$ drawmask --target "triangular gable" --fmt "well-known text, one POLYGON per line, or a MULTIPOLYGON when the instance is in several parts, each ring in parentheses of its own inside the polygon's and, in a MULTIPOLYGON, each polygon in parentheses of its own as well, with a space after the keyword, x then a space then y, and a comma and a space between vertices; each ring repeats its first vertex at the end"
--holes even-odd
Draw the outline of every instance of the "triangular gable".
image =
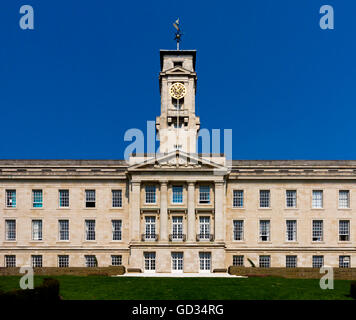
POLYGON ((154 157, 145 160, 139 163, 134 164, 128 168, 129 171, 134 170, 159 169, 172 168, 178 169, 194 168, 199 169, 221 170, 226 168, 222 165, 201 157, 196 154, 189 154, 182 151, 173 151, 167 154, 158 154, 154 157))
POLYGON ((176 66, 176 67, 169 69, 165 71, 165 74, 186 74, 190 75, 192 72, 188 71, 190 70, 184 69, 184 68, 180 66, 176 66))

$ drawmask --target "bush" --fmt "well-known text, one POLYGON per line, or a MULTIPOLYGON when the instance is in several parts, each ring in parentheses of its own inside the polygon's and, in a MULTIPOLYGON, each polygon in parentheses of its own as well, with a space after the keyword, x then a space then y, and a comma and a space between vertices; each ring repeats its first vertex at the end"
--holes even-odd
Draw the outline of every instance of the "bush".
POLYGON ((4 292, 0 293, 0 301, 54 301, 60 299, 59 292, 59 284, 58 280, 50 278, 44 278, 42 285, 33 289, 17 290, 13 290, 8 292, 4 292))
POLYGON ((356 299, 356 282, 354 281, 355 282, 351 282, 350 291, 350 296, 355 299, 356 299))

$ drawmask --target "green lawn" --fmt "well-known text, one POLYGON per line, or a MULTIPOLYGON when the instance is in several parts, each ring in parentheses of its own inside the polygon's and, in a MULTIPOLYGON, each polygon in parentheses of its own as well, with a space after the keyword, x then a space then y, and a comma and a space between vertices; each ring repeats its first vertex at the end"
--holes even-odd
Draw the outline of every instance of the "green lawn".
MULTIPOLYGON (((246 279, 234 278, 135 278, 128 277, 120 278, 115 277, 95 276, 82 277, 78 276, 58 276, 53 278, 60 280, 60 294, 65 299, 116 299, 131 300, 140 299, 145 300, 196 299, 209 300, 220 299, 235 300, 244 299, 270 300, 277 299, 281 300, 292 299, 315 299, 319 300, 328 299, 334 300, 341 299, 349 299, 350 281, 338 280, 334 282, 334 290, 322 290, 319 286, 319 280, 303 279, 287 279, 270 277, 262 278, 250 278, 246 279)), ((2 276, 0 280, 0 290, 6 291, 19 288, 19 276, 2 276)), ((35 276, 35 285, 41 284, 44 276, 35 276)))

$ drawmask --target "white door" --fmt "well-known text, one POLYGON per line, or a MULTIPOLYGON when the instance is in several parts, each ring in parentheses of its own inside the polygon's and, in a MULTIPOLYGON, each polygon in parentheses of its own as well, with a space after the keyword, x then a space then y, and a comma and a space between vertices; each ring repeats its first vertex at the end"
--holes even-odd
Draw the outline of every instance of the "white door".
POLYGON ((155 258, 155 252, 148 252, 144 253, 144 271, 148 273, 154 273, 155 271, 155 265, 156 267, 155 258))
POLYGON ((211 272, 211 253, 209 252, 200 252, 199 254, 199 258, 200 272, 207 272, 207 273, 211 272))
POLYGON ((183 271, 183 253, 181 252, 175 252, 173 253, 172 254, 172 273, 182 273, 183 271))

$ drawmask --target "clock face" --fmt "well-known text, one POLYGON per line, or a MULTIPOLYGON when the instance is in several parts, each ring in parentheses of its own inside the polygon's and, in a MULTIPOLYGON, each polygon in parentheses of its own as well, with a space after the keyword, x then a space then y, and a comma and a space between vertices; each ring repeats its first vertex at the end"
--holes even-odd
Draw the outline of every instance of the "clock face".
POLYGON ((172 97, 178 100, 183 98, 186 94, 186 88, 183 83, 175 82, 177 83, 173 83, 170 87, 169 92, 172 97))

